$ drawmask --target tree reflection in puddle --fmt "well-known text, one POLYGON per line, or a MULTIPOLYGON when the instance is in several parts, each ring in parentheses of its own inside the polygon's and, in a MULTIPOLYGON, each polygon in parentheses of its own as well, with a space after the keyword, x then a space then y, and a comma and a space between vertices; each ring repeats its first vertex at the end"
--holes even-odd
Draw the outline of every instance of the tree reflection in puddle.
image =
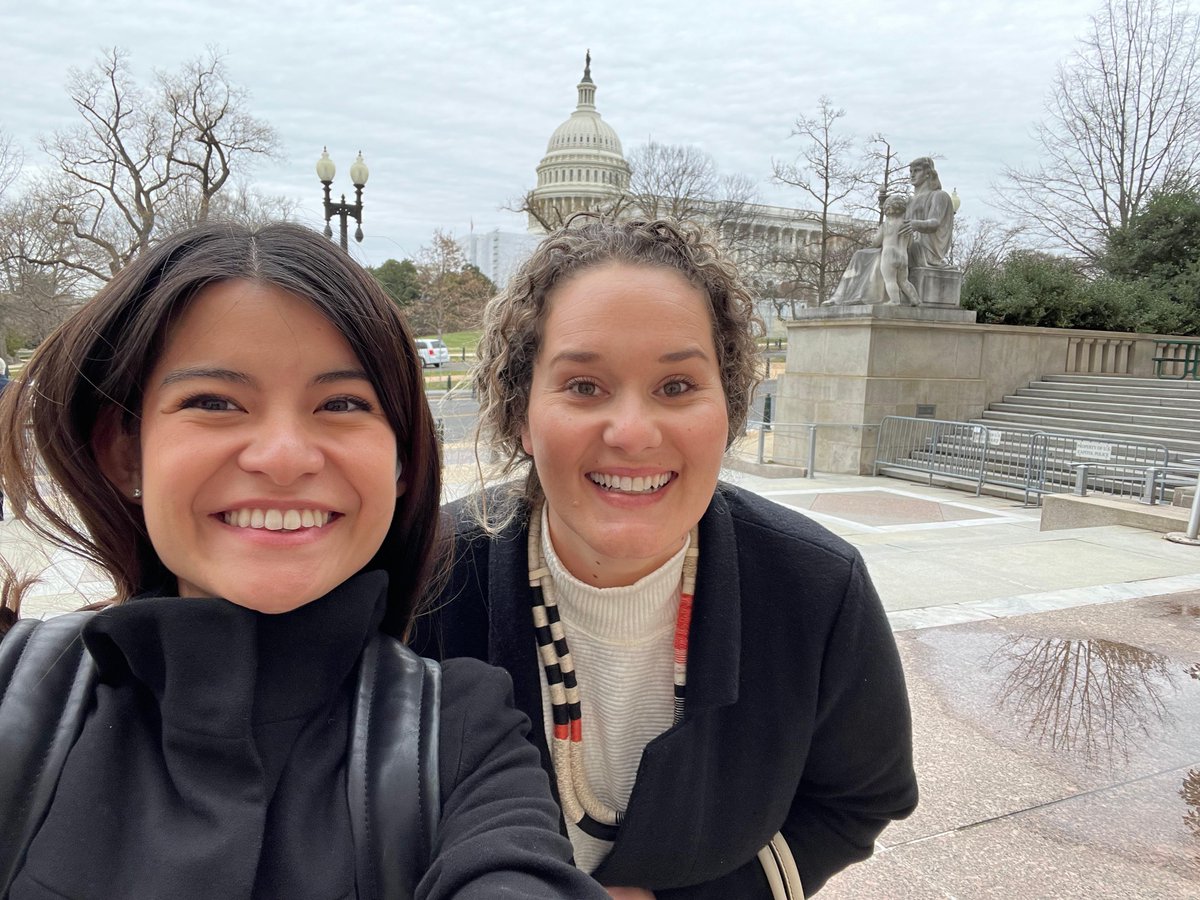
POLYGON ((1153 724, 1170 724, 1172 716, 1161 696, 1165 690, 1178 690, 1166 657, 1130 645, 1099 639, 1074 640, 1057 638, 1035 639, 1017 635, 992 654, 990 669, 1012 667, 998 688, 998 703, 1028 721, 1027 734, 1052 750, 1079 753, 1089 762, 1118 755, 1127 763, 1132 739, 1151 736, 1153 724))
POLYGON ((1195 838, 1200 839, 1200 770, 1190 769, 1185 777, 1180 793, 1181 798, 1192 808, 1183 816, 1185 822, 1195 838))

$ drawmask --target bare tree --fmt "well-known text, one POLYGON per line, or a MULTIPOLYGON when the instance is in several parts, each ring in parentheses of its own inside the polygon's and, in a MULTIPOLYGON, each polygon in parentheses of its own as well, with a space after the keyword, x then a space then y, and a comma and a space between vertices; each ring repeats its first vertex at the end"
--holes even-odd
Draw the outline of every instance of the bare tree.
POLYGON ((951 261, 965 272, 978 268, 995 269, 1015 250, 1021 249, 1025 230, 1020 226, 989 219, 971 219, 956 217, 951 252, 951 261))
POLYGON ((651 140, 632 151, 628 159, 631 171, 628 192, 631 203, 644 215, 650 218, 668 218, 680 221, 691 221, 708 218, 717 194, 719 182, 715 162, 709 154, 695 146, 664 144, 651 140))
POLYGON ((126 53, 113 48, 89 70, 71 70, 68 92, 82 122, 74 129, 55 133, 42 142, 58 171, 40 187, 50 210, 49 225, 61 229, 70 237, 61 256, 25 257, 26 261, 49 266, 64 265, 104 282, 153 242, 159 229, 203 221, 241 159, 273 151, 276 137, 269 127, 244 112, 245 93, 229 83, 219 56, 213 53, 184 65, 177 75, 160 75, 156 92, 146 92, 130 75, 126 53))
POLYGON ((21 170, 23 159, 23 155, 20 148, 14 144, 12 136, 0 129, 0 199, 3 199, 5 193, 15 180, 21 170))
POLYGON ((800 248, 799 252, 781 256, 775 261, 777 266, 791 270, 793 293, 809 292, 819 304, 824 302, 832 292, 854 249, 863 244, 863 224, 845 214, 849 198, 862 189, 867 177, 865 164, 854 155, 855 140, 852 136, 837 133, 837 121, 845 115, 844 109, 834 108, 830 99, 822 96, 816 116, 797 118, 791 136, 801 138, 804 144, 797 158, 791 163, 773 161, 774 178, 777 182, 798 188, 814 203, 813 220, 820 237, 815 246, 800 248))
POLYGON ((1200 183, 1200 19, 1180 0, 1107 0, 1077 50, 1059 67, 1047 105, 1047 119, 1035 127, 1034 135, 1042 159, 1030 169, 1006 169, 1000 202, 1005 211, 1018 217, 1046 242, 1094 263, 1103 252, 1107 233, 1126 225, 1155 188, 1169 183, 1184 186, 1200 183))
POLYGON ((434 233, 432 241, 418 252, 416 263, 420 292, 420 296, 408 311, 418 330, 436 332, 439 336, 462 325, 477 325, 483 305, 494 289, 494 285, 475 267, 469 264, 462 249, 450 234, 438 229, 434 233))
POLYGON ((879 173, 878 179, 869 177, 866 185, 867 189, 863 206, 864 211, 868 209, 877 216, 877 223, 881 225, 883 221, 883 202, 887 195, 896 191, 905 189, 909 181, 903 173, 903 165, 890 141, 881 133, 876 133, 867 142, 865 165, 869 171, 879 173))
MULTIPOLYGON (((7 249, 0 259, 0 339, 8 343, 14 336, 18 343, 39 342, 76 306, 81 297, 80 279, 84 277, 79 271, 62 266, 45 266, 27 262, 28 258, 51 257, 62 252, 69 237, 63 229, 48 225, 48 211, 37 196, 32 195, 0 204, 0 245, 7 249)), ((7 349, 0 344, 0 355, 7 349)))
MULTIPOLYGON (((579 208, 566 198, 558 198, 537 194, 536 190, 531 190, 505 204, 500 208, 526 215, 544 232, 548 233, 561 227, 579 208)), ((628 194, 614 186, 602 197, 593 199, 589 210, 603 216, 618 217, 625 213, 630 207, 630 198, 628 194)))
POLYGON ((263 156, 273 154, 278 138, 270 125, 246 112, 248 92, 230 82, 221 56, 211 46, 205 55, 186 64, 175 74, 159 73, 159 80, 164 99, 164 109, 173 129, 165 151, 176 173, 194 196, 194 217, 196 224, 206 221, 214 198, 228 182, 237 162, 244 156, 263 156))

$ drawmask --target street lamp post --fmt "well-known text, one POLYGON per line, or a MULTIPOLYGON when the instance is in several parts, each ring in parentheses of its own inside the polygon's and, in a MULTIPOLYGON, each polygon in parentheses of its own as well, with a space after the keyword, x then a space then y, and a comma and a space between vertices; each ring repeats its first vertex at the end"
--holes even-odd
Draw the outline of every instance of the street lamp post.
POLYGON ((343 250, 348 250, 348 217, 353 217, 358 225, 355 234, 356 241, 361 242, 363 238, 362 223, 362 193, 369 176, 369 172, 360 151, 355 161, 350 168, 350 176, 355 189, 355 203, 347 203, 344 193, 339 204, 331 201, 331 184, 337 170, 325 147, 316 165, 317 174, 324 188, 324 213, 326 224, 324 231, 326 237, 332 239, 333 234, 330 221, 336 214, 340 220, 340 244, 343 250))

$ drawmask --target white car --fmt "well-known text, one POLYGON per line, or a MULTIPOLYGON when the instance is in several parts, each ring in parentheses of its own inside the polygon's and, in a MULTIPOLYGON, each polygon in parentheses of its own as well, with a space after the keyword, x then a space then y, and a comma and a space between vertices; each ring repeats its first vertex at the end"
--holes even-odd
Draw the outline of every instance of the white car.
POLYGON ((449 350, 441 339, 432 338, 430 339, 418 339, 415 343, 423 367, 431 366, 440 368, 442 364, 450 362, 449 350))

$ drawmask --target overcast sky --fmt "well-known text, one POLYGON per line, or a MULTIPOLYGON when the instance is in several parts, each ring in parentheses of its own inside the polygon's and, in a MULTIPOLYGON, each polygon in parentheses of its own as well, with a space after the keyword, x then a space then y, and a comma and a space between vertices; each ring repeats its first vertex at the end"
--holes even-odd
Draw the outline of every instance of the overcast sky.
POLYGON ((333 190, 351 193, 348 168, 360 148, 372 172, 365 193, 365 242, 354 251, 368 265, 415 254, 438 226, 461 236, 470 228, 524 231, 524 218, 500 208, 531 187, 549 135, 574 109, 585 49, 591 48, 597 107, 629 150, 647 140, 700 146, 714 157, 722 174, 744 173, 757 181, 764 202, 802 206, 798 193, 770 183, 771 159, 792 160, 800 147, 788 134, 797 115, 813 114, 823 93, 847 113, 840 126, 862 138, 882 131, 904 159, 937 153, 944 186, 959 190, 964 217, 997 216, 987 204, 1002 168, 1033 158, 1030 128, 1039 119, 1057 65, 1071 53, 1101 0, 991 0, 909 3, 858 0, 831 2, 616 0, 594 3, 444 1, 415 3, 192 0, 135 3, 130 0, 0 0, 0 126, 24 148, 28 176, 44 161, 37 137, 77 121, 64 89, 70 67, 88 68, 106 46, 129 50, 133 72, 144 82, 215 45, 223 51, 232 80, 250 90, 250 112, 272 123, 281 136, 282 156, 254 170, 257 188, 299 200, 301 221, 322 227, 315 162, 324 144, 339 167, 333 190))

